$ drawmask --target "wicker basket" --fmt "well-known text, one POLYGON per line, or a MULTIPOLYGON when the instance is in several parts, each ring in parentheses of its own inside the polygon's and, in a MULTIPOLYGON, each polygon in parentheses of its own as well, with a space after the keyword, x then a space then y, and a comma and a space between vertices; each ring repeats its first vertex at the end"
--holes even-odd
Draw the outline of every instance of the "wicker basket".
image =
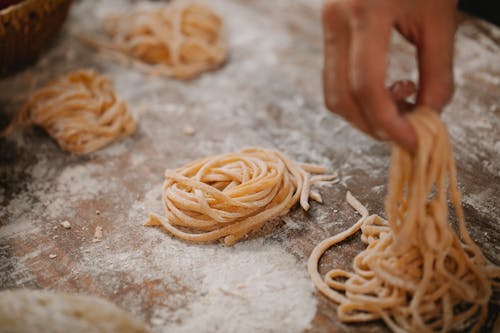
POLYGON ((24 0, 16 4, 0 10, 0 76, 3 76, 32 63, 36 59, 40 52, 50 41, 54 37, 61 27, 67 15, 72 0, 24 0))

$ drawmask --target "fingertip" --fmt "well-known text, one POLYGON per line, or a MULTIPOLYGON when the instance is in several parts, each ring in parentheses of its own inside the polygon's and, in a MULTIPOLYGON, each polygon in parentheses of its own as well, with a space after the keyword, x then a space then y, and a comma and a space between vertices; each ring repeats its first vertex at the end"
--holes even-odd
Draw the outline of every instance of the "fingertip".
POLYGON ((450 74, 449 77, 440 80, 438 79, 432 82, 427 82, 423 84, 417 98, 417 105, 429 107, 438 112, 440 112, 449 102, 453 96, 454 88, 453 78, 450 74))
POLYGON ((427 30, 423 32, 422 39, 417 46, 419 74, 419 89, 417 97, 417 105, 429 107, 439 112, 451 99, 454 91, 453 61, 454 53, 454 35, 455 29, 447 26, 442 26, 441 29, 432 30, 427 30))
POLYGON ((398 120, 395 126, 398 130, 398 132, 393 138, 396 144, 398 144, 413 155, 417 149, 417 136, 415 130, 406 117, 398 117, 398 120))
POLYGON ((417 144, 417 137, 414 129, 405 115, 398 110, 397 105, 391 98, 390 94, 388 92, 380 96, 376 104, 372 104, 369 108, 365 109, 365 113, 369 118, 376 137, 381 140, 389 140, 403 147, 403 148, 411 153, 415 152, 417 144))
POLYGON ((372 117, 376 129, 379 133, 383 133, 394 143, 413 154, 416 150, 417 146, 417 136, 413 127, 407 117, 396 110, 396 105, 393 104, 387 96, 384 108, 378 110, 374 117, 372 117))

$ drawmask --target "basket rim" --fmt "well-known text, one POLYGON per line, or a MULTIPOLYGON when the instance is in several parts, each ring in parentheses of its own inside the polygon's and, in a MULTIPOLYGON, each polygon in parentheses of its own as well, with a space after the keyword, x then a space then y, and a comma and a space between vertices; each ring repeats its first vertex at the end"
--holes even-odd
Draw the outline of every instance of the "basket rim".
POLYGON ((33 5, 33 3, 40 2, 46 2, 44 3, 51 2, 69 2, 72 0, 22 0, 21 2, 11 5, 5 8, 0 10, 0 18, 8 15, 18 10, 20 10, 24 7, 27 7, 33 5))

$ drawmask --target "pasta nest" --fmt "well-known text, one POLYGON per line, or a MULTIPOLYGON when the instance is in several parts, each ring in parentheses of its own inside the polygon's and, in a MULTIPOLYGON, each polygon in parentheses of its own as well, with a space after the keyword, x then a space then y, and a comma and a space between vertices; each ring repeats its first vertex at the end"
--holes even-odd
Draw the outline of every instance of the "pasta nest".
POLYGON ((188 79, 196 76, 205 71, 217 68, 228 58, 222 19, 207 6, 193 3, 176 3, 171 5, 151 10, 138 10, 130 13, 108 17, 105 22, 105 30, 112 39, 111 47, 127 55, 140 60, 144 64, 136 63, 140 68, 153 73, 171 76, 181 79, 188 79))
POLYGON ((33 93, 19 113, 15 117, 7 129, 0 133, 0 137, 9 135, 19 127, 25 125, 35 125, 44 129, 58 144, 63 150, 78 154, 84 154, 95 151, 121 137, 132 134, 136 129, 136 121, 127 110, 126 104, 116 96, 112 83, 108 78, 99 74, 93 70, 78 70, 55 80, 33 93))
POLYGON ((166 218, 151 214, 146 225, 163 227, 176 237, 193 242, 208 242, 223 238, 226 245, 232 245, 245 235, 262 227, 267 221, 286 214, 293 205, 299 201, 305 210, 309 209, 308 197, 321 202, 320 194, 311 190, 311 186, 319 182, 334 179, 334 175, 317 175, 311 176, 309 172, 321 174, 326 172, 325 168, 314 165, 293 162, 278 151, 258 148, 248 148, 238 152, 209 157, 201 159, 174 170, 166 170, 163 188, 163 202, 166 218))

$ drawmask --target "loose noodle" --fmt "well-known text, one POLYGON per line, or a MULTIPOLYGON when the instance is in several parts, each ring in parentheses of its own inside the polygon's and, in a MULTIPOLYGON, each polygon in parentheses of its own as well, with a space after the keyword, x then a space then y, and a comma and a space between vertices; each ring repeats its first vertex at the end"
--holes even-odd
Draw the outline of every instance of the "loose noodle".
POLYGON ((227 53, 222 19, 207 6, 188 2, 176 2, 176 3, 151 10, 137 10, 130 13, 108 17, 105 22, 105 30, 112 39, 108 42, 81 36, 82 40, 95 47, 114 52, 114 58, 121 61, 128 60, 138 69, 151 74, 170 76, 180 79, 189 79, 197 76, 203 72, 217 68, 223 64, 227 57, 227 53))
POLYGON ((110 80, 93 70, 78 70, 51 82, 31 95, 28 101, 16 116, 8 127, 0 133, 0 137, 10 135, 19 127, 30 124, 42 127, 59 145, 63 150, 78 154, 84 154, 95 151, 119 138, 132 134, 136 128, 136 122, 127 110, 126 104, 117 97, 110 80))
POLYGON ((146 226, 162 226, 174 236, 187 241, 198 242, 210 242, 223 238, 226 245, 231 245, 252 231, 258 230, 267 222, 288 212, 295 203, 299 202, 305 211, 309 209, 308 197, 319 202, 323 202, 318 192, 311 191, 311 187, 319 182, 333 179, 336 175, 324 175, 326 169, 319 166, 293 162, 278 151, 258 148, 248 148, 239 152, 213 156, 198 160, 175 170, 166 170, 163 188, 163 202, 166 218, 151 213, 146 226), (323 174, 310 176, 310 173, 323 174))
POLYGON ((346 199, 363 217, 349 229, 319 243, 311 254, 308 263, 308 270, 317 289, 327 297, 339 305, 337 311, 340 320, 346 322, 363 322, 382 319, 393 332, 444 332, 468 328, 477 332, 484 322, 487 314, 487 304, 492 294, 492 287, 499 288, 500 268, 488 262, 466 230, 460 195, 456 182, 456 171, 449 138, 445 126, 434 112, 421 108, 408 116, 418 135, 418 151, 414 157, 398 146, 394 146, 386 205, 388 222, 375 215, 369 216, 368 211, 349 192, 346 199), (361 240, 369 246, 356 256, 353 263, 354 273, 334 268, 322 279, 318 271, 319 260, 329 248, 357 232, 360 228, 362 232, 361 240), (448 222, 447 193, 449 191, 458 221, 459 237, 448 222))

